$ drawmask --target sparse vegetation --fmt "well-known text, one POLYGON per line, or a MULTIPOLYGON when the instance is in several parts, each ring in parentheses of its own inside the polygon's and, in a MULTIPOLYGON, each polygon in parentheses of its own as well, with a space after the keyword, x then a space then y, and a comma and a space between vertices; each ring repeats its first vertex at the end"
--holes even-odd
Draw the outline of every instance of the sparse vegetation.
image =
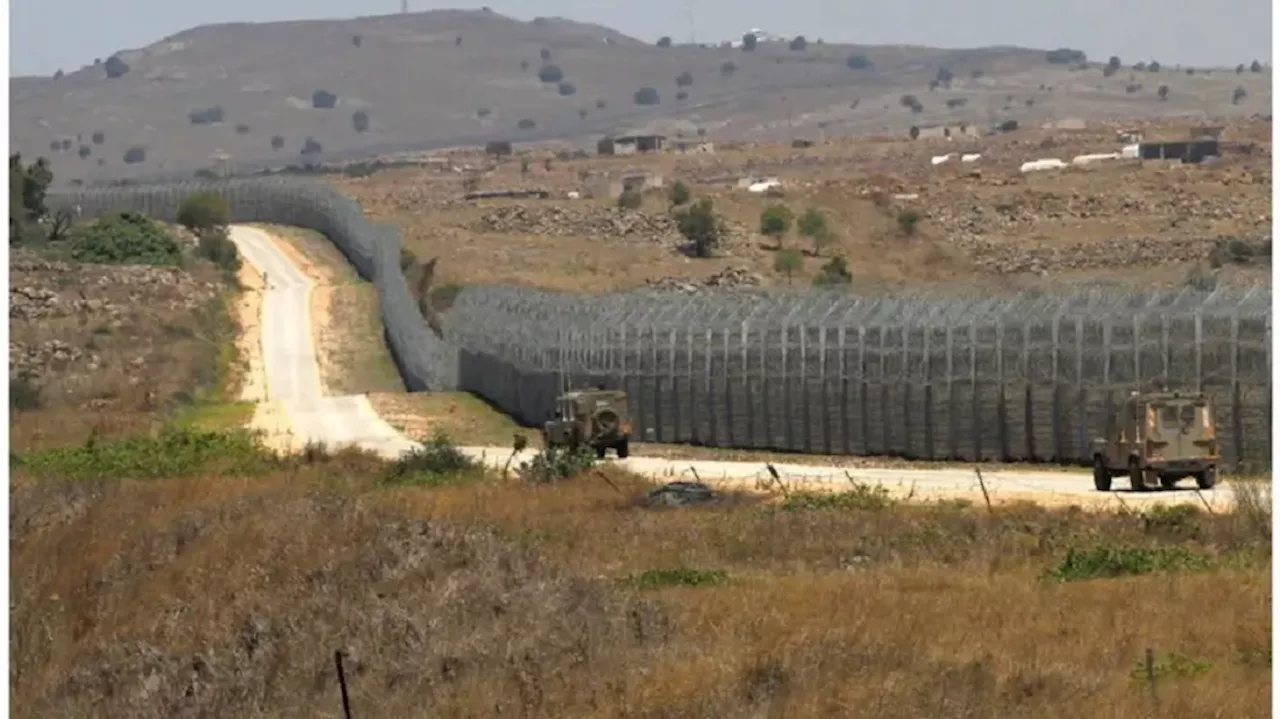
POLYGON ((687 100, 689 96, 687 92, 681 90, 676 93, 676 99, 679 103, 687 100))
POLYGON ((1232 105, 1238 105, 1247 98, 1248 94, 1246 90, 1241 86, 1237 86, 1232 93, 1232 105))
POLYGON ((279 135, 276 135, 271 138, 271 148, 278 151, 284 147, 285 141, 283 137, 279 135))
POLYGON ((923 105, 917 97, 913 94, 905 94, 900 97, 899 102, 900 105, 908 109, 914 114, 918 114, 922 112, 924 108, 923 105))
POLYGON ((146 158, 146 150, 141 147, 131 147, 123 155, 122 159, 125 164, 136 164, 144 162, 146 158))
POLYGON ((311 105, 315 109, 331 109, 335 108, 338 102, 338 97, 334 94, 322 89, 318 89, 313 92, 311 105))
POLYGON ((220 106, 215 106, 203 109, 191 111, 188 115, 190 124, 195 125, 209 125, 223 123, 225 116, 224 109, 220 106))
POLYGON ((99 130, 94 132, 91 137, 92 143, 96 145, 102 145, 105 141, 105 133, 99 130))
POLYGON ((813 281, 815 285, 822 286, 848 285, 852 283, 852 276, 847 264, 847 260, 842 256, 832 258, 820 268, 813 281))
POLYGON ((945 103, 948 109, 957 109, 963 107, 968 104, 967 98, 949 98, 945 103))
POLYGON ((115 79, 125 76, 130 70, 130 66, 126 63, 117 55, 113 55, 104 63, 104 68, 107 78, 111 79, 115 79))
POLYGON ((1157 92, 1158 98, 1162 101, 1166 101, 1168 97, 1170 91, 1168 85, 1163 84, 1158 87, 1157 92))
POLYGON ((721 220, 715 213, 712 199, 703 198, 681 210, 676 216, 678 229, 684 238, 692 244, 696 256, 702 258, 711 257, 718 246, 723 232, 721 220))
POLYGON ((132 212, 122 212, 105 216, 74 232, 72 237, 71 254, 77 261, 104 264, 176 265, 181 257, 181 248, 175 239, 145 215, 132 212))
POLYGON ((789 49, 792 51, 796 51, 801 52, 807 50, 807 40, 801 35, 797 35, 789 44, 789 49))
POLYGON ((353 129, 357 132, 363 133, 369 129, 369 116, 366 111, 361 110, 353 113, 351 118, 353 129))
POLYGON ((633 100, 636 105, 643 106, 652 106, 660 104, 660 96, 657 90, 651 87, 642 87, 634 93, 633 100))
POLYGON ((672 39, 668 36, 663 36, 657 41, 656 46, 663 48, 667 48, 671 47, 672 43, 672 39))
POLYGON ((868 70, 873 68, 872 62, 864 55, 859 54, 852 54, 845 60, 845 65, 852 70, 868 70))
POLYGON ((750 52, 756 49, 758 40, 753 33, 745 33, 742 37, 741 49, 745 52, 750 52))
POLYGON ((87 158, 91 155, 92 151, 92 147, 89 145, 80 145, 78 149, 78 156, 83 159, 87 158))
POLYGON ((1255 59, 1250 65, 1250 72, 1255 73, 1261 73, 1263 69, 1262 65, 1259 61, 1255 59))
POLYGON ((576 95, 577 89, 572 83, 566 82, 560 82, 558 85, 558 94, 566 97, 576 95))
POLYGON ((918 226, 922 216, 919 212, 913 209, 904 209, 898 212, 896 218, 899 229, 904 236, 913 236, 917 231, 918 226))
POLYGON ((1117 56, 1112 55, 1109 59, 1108 62, 1103 69, 1103 77, 1111 77, 1119 71, 1122 65, 1121 59, 1117 56))
POLYGON ((495 158, 501 158, 510 156, 513 152, 512 142, 507 141, 491 141, 485 145, 485 153, 495 158))
POLYGON ((737 65, 731 61, 724 61, 720 67, 720 74, 725 77, 731 77, 737 70, 737 65))
POLYGON ((550 61, 551 57, 551 52, 549 48, 542 48, 539 52, 540 59, 545 62, 546 61, 550 61))
POLYGON ((691 194, 686 184, 681 181, 677 181, 669 187, 668 196, 670 204, 674 207, 682 206, 689 202, 691 198, 691 194))
POLYGON ((633 190, 626 190, 621 193, 617 199, 617 207, 624 209, 637 209, 641 207, 643 203, 643 197, 640 192, 633 190))
POLYGON ((230 210, 226 202, 217 194, 208 192, 192 194, 186 198, 180 206, 176 218, 179 224, 198 234, 209 231, 224 230, 231 222, 230 210))
POLYGON ((779 204, 773 204, 764 208, 761 213, 759 223, 759 232, 763 235, 775 239, 777 249, 782 249, 783 239, 790 229, 793 219, 793 214, 787 206, 779 204))
POLYGON ((1062 65, 1078 65, 1087 62, 1087 56, 1083 51, 1067 48, 1060 48, 1046 52, 1046 61, 1051 64, 1062 65))
POLYGON ((304 156, 307 156, 319 154, 323 152, 323 146, 318 141, 311 137, 307 137, 304 141, 300 154, 304 156))
POLYGON ((832 238, 832 233, 825 216, 819 209, 810 207, 798 219, 796 223, 798 235, 807 238, 812 242, 813 253, 816 257, 821 254, 821 250, 832 238))
POLYGON ((245 135, 251 133, 251 128, 248 124, 240 123, 234 127, 235 132, 239 135, 245 135))
POLYGON ((675 80, 677 87, 683 88, 691 86, 694 81, 693 75, 689 71, 685 71, 679 74, 675 80))
POLYGON ((548 84, 556 84, 561 82, 564 78, 564 74, 560 67, 556 65, 543 65, 538 72, 538 76, 541 82, 548 84))
POLYGON ((523 118, 517 122, 517 129, 524 131, 529 131, 537 128, 537 126, 535 121, 529 118, 523 118))
POLYGON ((802 271, 804 262, 804 258, 800 251, 793 248, 780 249, 776 254, 774 260, 774 270, 786 276, 788 285, 792 283, 793 277, 795 273, 802 271))

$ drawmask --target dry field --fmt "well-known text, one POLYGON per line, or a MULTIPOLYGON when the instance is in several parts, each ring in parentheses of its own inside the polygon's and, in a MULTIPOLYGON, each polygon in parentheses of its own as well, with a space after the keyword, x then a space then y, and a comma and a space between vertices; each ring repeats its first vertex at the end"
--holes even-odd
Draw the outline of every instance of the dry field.
MULTIPOLYGON (((506 283, 574 291, 601 291, 637 287, 666 277, 695 281, 738 268, 765 284, 787 283, 774 268, 774 243, 758 234, 760 211, 778 201, 799 214, 811 206, 823 210, 836 237, 816 257, 807 255, 794 283, 806 283, 832 255, 846 256, 856 287, 867 291, 974 285, 998 276, 1007 289, 1093 284, 1180 287, 1196 275, 1214 274, 1220 282, 1269 282, 1269 263, 1208 265, 1217 237, 1269 237, 1271 186, 1269 120, 1229 124, 1223 140, 1255 144, 1253 155, 1232 154, 1216 165, 1181 165, 1152 162, 1117 162, 1023 175, 1017 169, 1025 160, 1119 150, 1115 123, 1086 130, 1022 130, 1002 136, 948 140, 832 140, 804 150, 782 145, 729 146, 709 155, 660 154, 625 158, 558 159, 549 149, 532 151, 526 164, 517 157, 496 165, 477 155, 449 155, 458 172, 407 168, 331 181, 359 201, 369 216, 401 226, 407 247, 421 258, 439 257, 438 282, 461 284, 506 283), (663 189, 647 192, 640 210, 621 210, 608 198, 564 200, 568 192, 587 192, 599 173, 646 172, 688 184, 696 197, 710 197, 729 227, 720 256, 697 261, 682 253, 663 189), (466 187, 485 189, 545 188, 553 194, 547 200, 461 200, 466 187), (724 186, 724 180, 750 176, 780 178, 785 196, 774 198, 724 186), (950 152, 982 153, 978 163, 931 165, 930 158, 950 152), (922 219, 909 234, 898 221, 904 211, 917 211, 922 219)), ((1193 122, 1147 123, 1147 137, 1173 139, 1186 137, 1193 122)), ((813 247, 793 231, 783 244, 810 252, 813 247)))
POLYGON ((636 500, 646 486, 632 476, 587 474, 555 486, 436 476, 413 486, 389 486, 375 460, 346 455, 272 468, 245 462, 238 477, 192 465, 180 480, 92 480, 18 476, 11 487, 12 543, 11 693, 15 717, 341 716, 332 652, 342 649, 356 716, 699 717, 717 716, 1038 717, 1265 717, 1271 702, 1270 516, 1258 503, 1219 517, 1181 509, 1127 517, 1009 505, 988 514, 952 504, 888 505, 872 492, 782 503, 728 496, 717 506, 654 509, 636 500))
POLYGON ((166 420, 232 426, 245 420, 252 407, 226 402, 238 394, 234 325, 227 311, 232 289, 221 272, 206 262, 193 260, 184 268, 89 265, 66 261, 28 250, 14 250, 10 262, 10 439, 15 450, 80 443, 91 435, 106 437, 149 430, 166 420))

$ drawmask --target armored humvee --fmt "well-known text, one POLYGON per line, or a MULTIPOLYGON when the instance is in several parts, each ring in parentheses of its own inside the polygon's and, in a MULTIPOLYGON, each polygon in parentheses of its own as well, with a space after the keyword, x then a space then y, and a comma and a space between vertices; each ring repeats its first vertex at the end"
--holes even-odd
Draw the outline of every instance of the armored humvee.
POLYGON ((1166 392, 1132 393, 1119 406, 1112 436, 1094 440, 1092 448, 1095 489, 1109 492, 1114 477, 1128 476, 1134 491, 1145 491, 1156 488, 1173 489, 1181 478, 1194 477, 1199 489, 1210 489, 1215 485, 1219 456, 1212 403, 1205 394, 1166 392))
POLYGON ((599 388, 567 392, 556 399, 556 419, 545 423, 543 430, 544 446, 557 446, 575 448, 586 445, 593 448, 598 458, 603 458, 609 448, 615 449, 619 458, 626 458, 629 454, 630 423, 628 414, 626 392, 599 388))

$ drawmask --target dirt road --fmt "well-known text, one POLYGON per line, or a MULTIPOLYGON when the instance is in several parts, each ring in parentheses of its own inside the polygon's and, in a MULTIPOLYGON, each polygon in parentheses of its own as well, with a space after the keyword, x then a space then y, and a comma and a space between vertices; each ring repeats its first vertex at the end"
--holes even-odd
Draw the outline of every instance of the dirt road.
MULTIPOLYGON (((298 448, 311 441, 333 446, 353 444, 392 458, 417 446, 379 416, 364 395, 326 396, 320 378, 309 306, 314 283, 290 261, 272 237, 256 227, 234 226, 230 234, 246 261, 265 277, 260 306, 261 366, 265 375, 266 399, 255 415, 254 426, 267 432, 274 444, 298 448)), ((976 502, 1032 501, 1044 504, 1135 506, 1156 502, 1210 504, 1216 508, 1230 503, 1234 492, 1224 483, 1214 490, 1141 493, 1095 491, 1087 473, 1001 470, 983 473, 981 482, 974 470, 951 468, 929 469, 891 469, 824 467, 773 463, 784 487, 835 490, 863 483, 883 486, 895 495, 923 498, 961 498, 976 502)), ((655 479, 699 480, 712 484, 750 489, 778 483, 763 463, 633 457, 616 462, 630 470, 655 479)), ((507 447, 462 447, 464 452, 494 467, 503 467, 511 453, 507 447)), ((530 450, 515 458, 514 466, 534 455, 530 450)))

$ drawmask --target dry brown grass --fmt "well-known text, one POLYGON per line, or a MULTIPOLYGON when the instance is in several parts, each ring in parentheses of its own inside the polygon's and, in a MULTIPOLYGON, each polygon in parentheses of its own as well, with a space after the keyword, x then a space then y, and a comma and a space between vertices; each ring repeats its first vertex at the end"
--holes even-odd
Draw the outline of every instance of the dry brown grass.
MULTIPOLYGON (((514 160, 480 174, 482 189, 541 187, 554 192, 549 200, 461 202, 462 181, 457 174, 407 169, 333 181, 342 191, 358 199, 368 215, 400 225, 407 247, 420 257, 439 257, 438 283, 512 284, 591 292, 635 287, 662 277, 702 278, 728 267, 746 267, 775 285, 786 282, 773 268, 775 250, 759 236, 712 259, 691 260, 667 246, 638 237, 546 236, 478 229, 480 217, 502 205, 519 204, 534 212, 610 212, 611 199, 564 200, 565 193, 585 190, 580 173, 645 170, 688 183, 696 196, 712 198, 722 217, 754 233, 764 206, 780 201, 799 213, 812 206, 825 212, 836 237, 817 257, 807 256, 795 282, 808 282, 831 255, 846 256, 857 288, 864 291, 910 289, 925 285, 971 285, 999 274, 1003 289, 1066 287, 1085 281, 1181 288, 1190 270, 1207 255, 1208 245, 1135 257, 1124 248, 1137 238, 1189 242, 1224 235, 1252 237, 1269 232, 1270 168, 1266 149, 1252 156, 1230 156, 1217 166, 1172 166, 1161 163, 1114 163, 1061 171, 1021 174, 1018 166, 1028 159, 1118 150, 1114 124, 1077 131, 1030 129, 1006 136, 968 138, 952 143, 939 140, 833 140, 802 151, 779 143, 720 149, 713 155, 658 154, 623 158, 556 159, 544 168, 549 152, 535 151, 527 178, 514 160), (711 177, 778 176, 786 186, 785 198, 776 199, 710 184, 711 177), (931 166, 929 157, 950 152, 981 152, 979 164, 931 166), (896 223, 898 210, 915 208, 924 216, 913 236, 905 237, 896 223), (918 199, 893 200, 895 193, 918 199)), ((1232 123, 1223 139, 1259 142, 1268 121, 1232 123)), ((1197 123, 1186 120, 1151 124, 1149 136, 1180 139, 1197 123)), ((1223 281, 1269 282, 1269 267, 1224 269, 1223 281)), ((668 210, 658 191, 646 197, 643 212, 660 215, 668 210)), ((455 161, 483 168, 484 159, 459 155, 455 161)), ((792 235, 786 243, 809 251, 808 241, 792 235)))
POLYGON ((373 489, 367 460, 346 457, 324 465, 258 478, 74 484, 18 479, 12 487, 12 694, 16 716, 340 716, 331 652, 345 647, 355 713, 374 716, 704 717, 709 716, 1049 717, 1266 716, 1270 692, 1270 532, 1240 516, 1194 516, 1145 527, 1139 518, 1009 507, 988 515, 947 506, 787 512, 746 502, 713 509, 649 510, 636 505, 640 480, 613 472, 611 484, 590 476, 552 487, 482 482, 441 489, 373 489), (1102 537, 1126 545, 1179 547, 1221 555, 1243 552, 1252 561, 1238 568, 1047 584, 1039 576, 1072 546, 1089 546, 1102 537), (1147 649, 1211 663, 1205 675, 1159 678, 1158 706, 1131 673, 1147 649), (681 568, 725 571, 724 585, 638 590, 619 580, 645 571, 681 568))
MULTIPOLYGON (((42 351, 32 383, 41 388, 38 407, 11 414, 10 439, 15 450, 79 443, 93 431, 105 437, 145 431, 166 420, 188 414, 197 406, 232 399, 236 393, 237 361, 233 345, 235 331, 225 304, 231 290, 223 275, 209 263, 193 260, 186 269, 99 266, 75 264, 10 270, 11 295, 26 288, 46 289, 57 294, 46 315, 10 316, 11 354, 15 346, 42 351), (71 351, 60 359, 39 348, 52 347, 61 342, 71 351)), ((16 254, 27 267, 41 266, 39 257, 26 251, 16 254)), ((218 423, 236 413, 219 410, 218 423)))
POLYGON ((318 232, 292 227, 273 225, 258 225, 273 236, 285 253, 314 283, 311 318, 323 385, 329 394, 344 395, 374 392, 403 392, 404 386, 385 342, 380 308, 374 286, 362 279, 332 242, 318 232))

